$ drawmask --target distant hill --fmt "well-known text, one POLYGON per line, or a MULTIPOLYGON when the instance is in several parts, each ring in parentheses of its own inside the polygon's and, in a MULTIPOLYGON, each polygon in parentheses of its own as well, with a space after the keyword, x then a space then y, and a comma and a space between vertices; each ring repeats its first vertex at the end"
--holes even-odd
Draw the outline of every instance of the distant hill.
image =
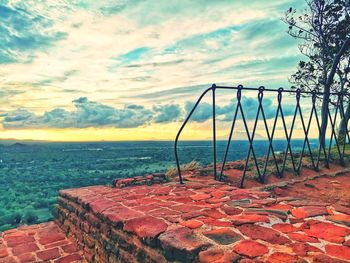
POLYGON ((23 143, 16 142, 16 143, 10 145, 7 147, 16 148, 24 148, 29 146, 23 143))
MULTIPOLYGON (((6 146, 12 146, 14 145, 16 147, 15 145, 20 144, 27 146, 34 144, 42 143, 46 143, 48 141, 40 140, 22 140, 7 138, 9 139, 0 139, 0 148, 1 146, 1 145, 6 146)), ((20 145, 19 147, 21 147, 20 145)))

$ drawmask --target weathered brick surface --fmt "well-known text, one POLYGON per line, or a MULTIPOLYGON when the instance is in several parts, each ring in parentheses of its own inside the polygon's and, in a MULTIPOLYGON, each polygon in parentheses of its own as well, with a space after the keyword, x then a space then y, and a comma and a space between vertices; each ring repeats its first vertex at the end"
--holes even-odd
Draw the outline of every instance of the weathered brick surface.
POLYGON ((344 261, 347 249, 337 250, 335 246, 340 246, 350 238, 350 229, 347 225, 348 214, 344 213, 344 204, 338 212, 336 205, 312 201, 305 201, 291 197, 275 198, 268 192, 249 189, 240 189, 207 179, 202 181, 189 182, 185 185, 171 184, 146 186, 142 185, 123 188, 96 187, 61 191, 58 221, 62 228, 67 230, 68 235, 75 237, 84 249, 85 256, 91 261, 106 262, 169 262, 173 261, 188 262, 231 262, 228 260, 249 260, 256 262, 302 262, 323 259, 320 255, 336 260, 344 261), (94 192, 94 198, 90 198, 94 192))
POLYGON ((350 235, 349 219, 350 215, 350 204, 342 202, 341 204, 316 200, 304 200, 290 196, 276 197, 273 192, 268 192, 255 189, 239 189, 229 185, 206 178, 198 178, 183 185, 175 183, 144 185, 141 178, 123 180, 118 187, 96 186, 65 190, 60 192, 56 222, 61 231, 52 223, 12 230, 1 234, 0 245, 0 262, 95 262, 99 263, 130 262, 214 262, 218 263, 233 262, 345 262, 349 261, 350 235))

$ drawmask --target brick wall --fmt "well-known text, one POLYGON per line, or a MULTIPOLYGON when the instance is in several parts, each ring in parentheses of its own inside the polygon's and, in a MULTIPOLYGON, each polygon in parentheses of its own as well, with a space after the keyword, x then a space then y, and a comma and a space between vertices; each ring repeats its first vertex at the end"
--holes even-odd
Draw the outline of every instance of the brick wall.
POLYGON ((122 225, 115 225, 97 216, 86 207, 81 206, 75 201, 61 196, 58 201, 57 214, 56 222, 67 235, 73 237, 77 240, 78 244, 83 251, 86 259, 90 262, 99 262, 97 263, 110 262, 112 263, 117 262, 168 262, 157 248, 157 244, 148 240, 141 240, 136 236, 123 231, 122 225))

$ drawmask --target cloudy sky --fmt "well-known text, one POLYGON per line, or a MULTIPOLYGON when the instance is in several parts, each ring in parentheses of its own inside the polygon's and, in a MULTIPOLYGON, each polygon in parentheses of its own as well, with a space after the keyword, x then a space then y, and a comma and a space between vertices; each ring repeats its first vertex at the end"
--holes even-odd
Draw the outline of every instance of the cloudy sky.
MULTIPOLYGON (((296 42, 286 32, 287 26, 280 20, 286 10, 291 6, 301 9, 304 1, 278 0, 274 1, 260 0, 243 1, 237 0, 184 0, 170 1, 148 0, 48 0, 34 1, 0 0, 0 138, 63 140, 128 140, 173 139, 179 126, 197 98, 212 83, 230 85, 242 84, 255 87, 262 85, 273 88, 289 87, 288 78, 295 70, 297 62, 301 59, 296 42)), ((210 135, 210 97, 198 110, 184 138, 207 139, 210 135)), ((234 94, 219 94, 218 115, 223 124, 218 128, 225 136, 235 104, 234 94)), ((244 105, 248 112, 248 119, 252 119, 256 110, 256 94, 246 94, 244 105)), ((267 114, 274 117, 273 99, 266 98, 267 114)), ((286 105, 286 115, 290 115, 294 109, 286 105)))

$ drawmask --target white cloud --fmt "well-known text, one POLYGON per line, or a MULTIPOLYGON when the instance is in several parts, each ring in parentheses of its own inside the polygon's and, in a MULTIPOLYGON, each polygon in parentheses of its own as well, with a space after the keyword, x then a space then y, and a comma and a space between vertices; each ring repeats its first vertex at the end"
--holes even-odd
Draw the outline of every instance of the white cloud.
MULTIPOLYGON (((266 33, 261 32, 255 37, 253 33, 247 31, 250 27, 271 19, 271 14, 283 14, 280 5, 289 1, 282 1, 277 3, 257 1, 248 2, 218 1, 203 3, 188 0, 172 2, 146 1, 29 1, 23 2, 11 1, 9 5, 13 7, 19 4, 33 14, 40 15, 51 21, 50 31, 67 33, 66 37, 58 41, 48 49, 38 49, 31 52, 34 57, 31 63, 0 64, 0 83, 6 89, 15 88, 23 92, 10 97, 6 110, 17 108, 19 104, 30 109, 39 114, 57 107, 72 109, 70 102, 78 96, 88 96, 97 101, 120 105, 131 103, 141 103, 147 105, 162 101, 165 97, 144 98, 134 95, 147 94, 195 85, 217 82, 227 83, 232 82, 246 82, 260 84, 260 80, 269 83, 285 82, 291 70, 282 68, 267 69, 262 65, 254 66, 255 61, 263 61, 267 65, 274 57, 281 56, 289 57, 295 48, 294 44, 281 49, 276 53, 272 42, 277 39, 269 34, 270 29, 284 35, 283 25, 277 30, 262 26, 266 33), (148 47, 152 50, 144 57, 137 61, 130 63, 137 66, 119 65, 117 60, 113 59, 141 47, 148 47), (217 30, 237 26, 236 30, 224 38, 216 37, 201 37, 217 30), (178 43, 187 39, 191 42, 180 49, 176 49, 178 43), (248 70, 239 66, 243 64, 249 64, 248 70), (222 41, 229 41, 226 46, 222 41), (192 43, 191 38, 196 38, 192 43)), ((199 94, 195 91, 184 98, 179 98, 180 103, 199 94)), ((277 16, 272 21, 279 21, 277 16)))

